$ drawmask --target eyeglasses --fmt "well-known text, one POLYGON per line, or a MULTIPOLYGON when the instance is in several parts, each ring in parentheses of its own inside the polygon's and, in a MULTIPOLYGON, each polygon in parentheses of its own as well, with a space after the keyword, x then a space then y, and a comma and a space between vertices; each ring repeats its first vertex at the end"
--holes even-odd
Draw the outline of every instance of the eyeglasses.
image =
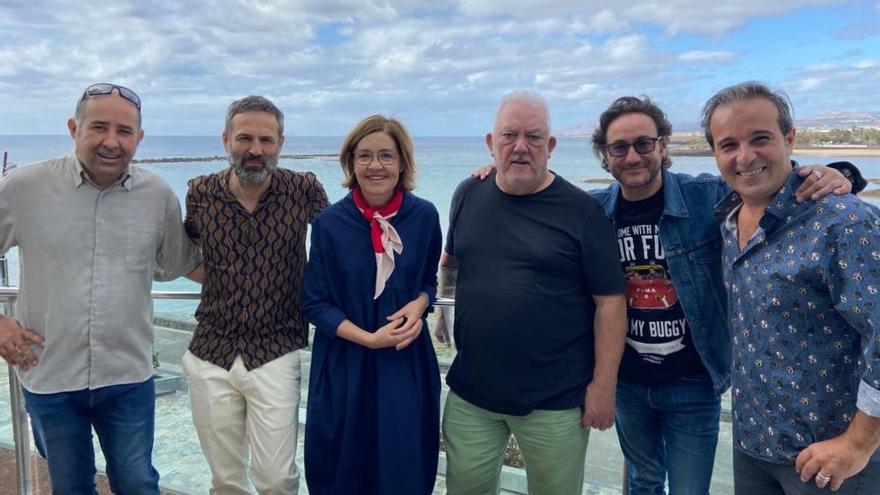
POLYGON ((109 95, 115 90, 117 90, 120 96, 133 103, 140 112, 141 108, 141 100, 137 94, 131 90, 125 87, 108 83, 97 83, 86 88, 79 102, 81 102, 90 97, 102 95, 109 95))
POLYGON ((362 166, 370 165, 375 157, 379 162, 380 164, 387 165, 394 163, 397 158, 396 153, 388 150, 381 150, 375 153, 368 150, 356 150, 354 154, 354 161, 359 165, 364 165, 362 166))
POLYGON ((610 155, 614 157, 623 157, 628 154, 630 147, 633 147, 638 154, 646 154, 654 151, 657 142, 663 139, 663 137, 658 137, 656 138, 640 138, 631 143, 627 142, 617 142, 606 145, 605 148, 610 155))

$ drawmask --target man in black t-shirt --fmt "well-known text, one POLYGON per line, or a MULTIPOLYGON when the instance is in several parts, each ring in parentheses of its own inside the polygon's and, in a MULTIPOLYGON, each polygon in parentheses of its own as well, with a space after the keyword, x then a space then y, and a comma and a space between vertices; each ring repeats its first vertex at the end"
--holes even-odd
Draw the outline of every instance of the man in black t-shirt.
POLYGON ((446 249, 441 265, 459 267, 454 331, 458 352, 446 378, 450 388, 442 425, 447 449, 447 488, 451 495, 496 493, 502 456, 511 431, 516 437, 525 458, 530 494, 580 494, 589 428, 607 429, 613 423, 617 371, 626 333, 624 283, 611 228, 599 205, 584 192, 548 170, 546 162, 557 141, 551 135, 546 104, 538 95, 522 92, 509 95, 501 101, 492 132, 485 138, 498 170, 484 183, 470 178, 460 185, 453 196, 446 249))

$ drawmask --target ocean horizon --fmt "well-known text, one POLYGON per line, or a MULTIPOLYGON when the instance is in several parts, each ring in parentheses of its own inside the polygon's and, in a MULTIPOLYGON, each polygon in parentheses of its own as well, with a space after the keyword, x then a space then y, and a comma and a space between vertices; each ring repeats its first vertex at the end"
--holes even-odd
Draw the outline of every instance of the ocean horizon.
MULTIPOLYGON (((438 210, 445 235, 451 196, 458 184, 476 169, 493 160, 482 137, 413 137, 417 173, 415 194, 432 202, 438 210)), ((151 160, 138 166, 156 173, 168 182, 183 204, 188 180, 196 176, 217 172, 228 166, 220 136, 151 136, 147 134, 137 149, 135 160, 151 160)), ((280 159, 279 166, 293 170, 314 172, 323 185, 331 202, 341 199, 348 191, 341 186, 343 176, 337 156, 343 137, 321 136, 286 136, 282 154, 296 157, 280 159)), ((604 187, 594 181, 611 178, 593 155, 588 137, 561 137, 550 159, 550 170, 585 189, 604 187)), ((74 147, 70 135, 0 135, 0 153, 8 151, 9 162, 22 166, 70 153, 74 147)), ((831 154, 824 156, 793 157, 803 164, 820 163, 848 160, 856 164, 867 178, 880 176, 880 157, 841 157, 831 154)), ((693 174, 705 173, 718 174, 712 157, 694 156, 672 156, 672 171, 693 174)), ((191 318, 195 307, 195 301, 161 301, 156 301, 156 315, 191 318)), ((198 291, 199 285, 186 279, 154 284, 155 290, 198 291)), ((18 254, 14 249, 9 252, 11 285, 18 285, 18 254)), ((867 200, 880 205, 880 200, 867 200)), ((879 188, 875 183, 868 188, 879 188)))

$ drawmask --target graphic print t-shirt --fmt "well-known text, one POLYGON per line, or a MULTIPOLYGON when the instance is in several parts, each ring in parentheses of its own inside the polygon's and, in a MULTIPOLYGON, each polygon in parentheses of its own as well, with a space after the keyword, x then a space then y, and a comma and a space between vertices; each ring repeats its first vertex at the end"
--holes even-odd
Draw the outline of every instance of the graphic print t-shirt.
POLYGON ((627 283, 626 298, 629 325, 625 350, 618 378, 624 382, 650 385, 659 383, 675 377, 707 374, 694 348, 689 327, 667 268, 665 253, 660 241, 659 222, 664 206, 663 188, 651 197, 640 201, 628 201, 620 196, 616 222, 619 252, 627 283))

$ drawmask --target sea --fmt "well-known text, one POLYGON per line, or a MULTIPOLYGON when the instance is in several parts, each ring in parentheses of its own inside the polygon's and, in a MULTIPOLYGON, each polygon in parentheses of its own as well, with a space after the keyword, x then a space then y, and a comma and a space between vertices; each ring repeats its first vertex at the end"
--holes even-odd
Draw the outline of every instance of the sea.
MULTIPOLYGON (((417 166, 415 194, 432 202, 437 208, 445 230, 451 196, 457 185, 478 167, 490 162, 491 158, 483 137, 414 137, 414 147, 417 166)), ((183 203, 189 178, 219 171, 228 166, 220 136, 146 136, 139 146, 135 159, 144 161, 138 165, 163 177, 172 187, 183 203)), ((342 137, 321 137, 287 136, 282 155, 295 155, 281 160, 279 166, 299 171, 313 171, 325 187, 331 202, 342 198, 348 191, 341 186, 343 175, 337 157, 342 137)), ((586 189, 605 187, 595 180, 611 178, 593 155, 588 137, 564 137, 559 139, 550 161, 550 168, 557 174, 586 189)), ((73 142, 69 136, 34 135, 0 136, 0 153, 7 152, 9 161, 21 166, 66 154, 72 150, 73 142)), ((824 163, 846 160, 856 163, 866 177, 880 177, 880 157, 836 157, 831 149, 828 156, 792 157, 803 164, 824 163)), ((157 316, 190 321, 195 308, 196 301, 157 300, 154 308, 157 316)), ((704 173, 717 174, 713 157, 673 156, 673 171, 695 174, 704 173)), ((186 279, 179 279, 171 282, 155 283, 154 290, 185 291, 199 291, 199 285, 186 279)), ((10 273, 9 285, 18 285, 18 255, 14 248, 8 254, 10 273)), ((869 188, 876 189, 880 187, 872 183, 869 188)), ((880 201, 873 199, 874 203, 880 205, 880 201)))

